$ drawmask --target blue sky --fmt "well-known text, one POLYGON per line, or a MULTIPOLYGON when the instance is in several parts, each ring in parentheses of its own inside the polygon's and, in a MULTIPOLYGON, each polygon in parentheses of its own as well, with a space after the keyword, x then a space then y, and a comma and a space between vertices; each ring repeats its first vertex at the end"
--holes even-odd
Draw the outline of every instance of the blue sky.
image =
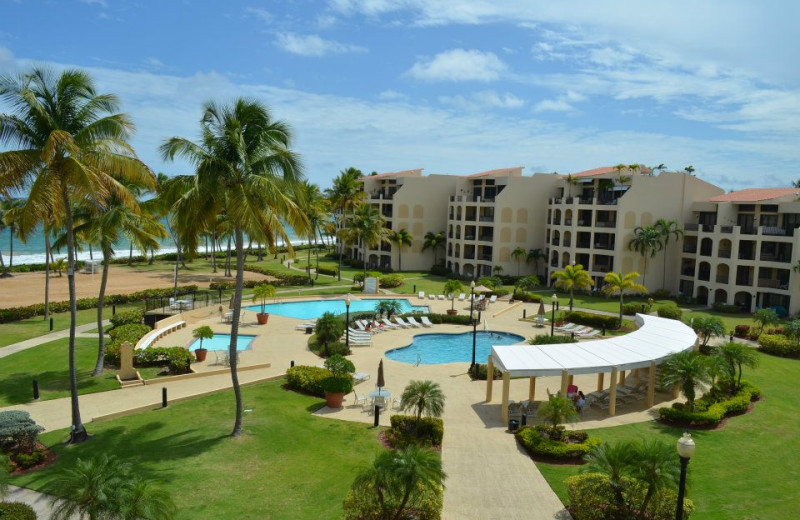
POLYGON ((796 28, 800 4, 791 1, 599 2, 452 0, 324 0, 244 1, 0 0, 0 72, 10 72, 43 63, 56 67, 77 66, 91 71, 101 91, 117 93, 138 127, 132 145, 153 170, 174 174, 188 172, 186 164, 161 162, 156 147, 169 136, 197 137, 201 104, 208 99, 224 101, 240 96, 257 97, 295 129, 295 148, 302 156, 308 178, 326 188, 338 171, 350 166, 381 172, 423 167, 426 173, 468 174, 490 169, 524 165, 527 172, 571 172, 620 163, 666 164, 671 170, 693 165, 698 176, 727 189, 791 185, 800 162, 800 67, 795 66, 800 44, 796 28))

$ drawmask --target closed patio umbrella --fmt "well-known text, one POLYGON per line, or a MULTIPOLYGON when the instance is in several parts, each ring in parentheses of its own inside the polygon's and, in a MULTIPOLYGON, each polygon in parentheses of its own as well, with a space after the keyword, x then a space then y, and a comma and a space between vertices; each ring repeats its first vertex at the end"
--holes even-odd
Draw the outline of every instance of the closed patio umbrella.
POLYGON ((537 321, 539 325, 543 324, 545 320, 545 310, 543 302, 540 302, 540 305, 537 314, 538 314, 537 321))
POLYGON ((381 359, 379 363, 378 371, 377 380, 376 386, 380 389, 379 390, 385 386, 384 372, 383 365, 383 360, 381 359))

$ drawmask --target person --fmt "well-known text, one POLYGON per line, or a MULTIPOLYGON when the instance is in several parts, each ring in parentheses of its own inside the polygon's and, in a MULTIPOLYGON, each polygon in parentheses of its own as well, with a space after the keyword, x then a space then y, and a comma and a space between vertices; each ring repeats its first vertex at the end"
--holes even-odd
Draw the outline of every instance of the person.
POLYGON ((586 401, 585 396, 582 391, 579 391, 575 403, 578 412, 582 412, 583 408, 585 407, 586 401))

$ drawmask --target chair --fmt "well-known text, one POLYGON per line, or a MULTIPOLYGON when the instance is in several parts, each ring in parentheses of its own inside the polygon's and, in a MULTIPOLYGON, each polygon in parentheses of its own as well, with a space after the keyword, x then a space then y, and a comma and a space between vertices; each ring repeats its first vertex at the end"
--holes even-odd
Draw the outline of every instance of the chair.
POLYGON ((494 296, 493 294, 489 300, 489 304, 494 303, 497 301, 497 295, 495 294, 494 296))
POLYGON ((437 300, 445 300, 445 296, 443 294, 439 294, 437 298, 439 299, 437 300))
POLYGON ((378 406, 382 408, 386 408, 386 397, 384 396, 377 396, 373 398, 373 406, 378 406))
POLYGON ((370 379, 370 374, 365 372, 357 372, 353 374, 354 384, 358 384, 369 379, 370 379))
POLYGON ((423 299, 425 298, 425 292, 423 291, 419 291, 418 296, 418 298, 423 299))
POLYGON ((429 300, 435 300, 436 298, 436 296, 432 294, 429 294, 428 296, 429 300))
POLYGON ((381 320, 385 327, 392 329, 400 327, 400 326, 395 323, 393 323, 387 318, 382 318, 382 320, 381 320))
POLYGON ((362 408, 366 406, 367 401, 366 396, 359 396, 357 392, 353 389, 354 398, 353 405, 358 407, 359 403, 362 407, 362 408))
POLYGON ((414 318, 409 316, 407 319, 408 322, 411 326, 416 327, 420 327, 420 323, 417 322, 414 318))
POLYGON ((402 397, 397 397, 392 400, 392 404, 394 409, 397 410, 401 410, 403 407, 402 397))
POLYGON ((431 327, 434 325, 433 324, 429 319, 427 316, 422 316, 420 319, 423 327, 431 327))
POLYGON ((395 317, 395 323, 401 327, 406 328, 413 326, 408 323, 405 322, 402 317, 396 316, 395 317))
POLYGON ((459 298, 458 296, 458 301, 464 301, 466 297, 465 293, 460 293, 459 298))
POLYGON ((358 328, 359 331, 364 332, 368 332, 366 329, 366 328, 361 320, 357 320, 355 323, 358 328))

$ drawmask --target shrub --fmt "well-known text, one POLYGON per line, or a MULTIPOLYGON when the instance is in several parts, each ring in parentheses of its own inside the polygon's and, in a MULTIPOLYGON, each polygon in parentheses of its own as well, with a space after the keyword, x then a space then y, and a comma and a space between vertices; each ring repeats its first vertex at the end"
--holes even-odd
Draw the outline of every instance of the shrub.
POLYGON ((110 321, 113 329, 123 325, 134 324, 141 324, 144 316, 144 309, 133 309, 131 310, 121 312, 111 317, 110 321))
MULTIPOLYGON (((42 450, 38 450, 30 453, 18 453, 13 455, 12 459, 20 469, 27 469, 42 463, 46 457, 46 453, 42 450)), ((6 517, 0 517, 1 519, 6 517)))
POLYGON ((443 422, 441 418, 427 417, 420 418, 418 430, 415 416, 401 415, 392 415, 390 419, 391 425, 390 429, 386 433, 387 439, 395 449, 401 449, 413 444, 424 447, 441 446, 443 435, 443 422))
POLYGON ((733 336, 740 338, 745 338, 749 337, 750 327, 749 325, 745 325, 741 324, 742 325, 736 325, 734 331, 733 336))
MULTIPOLYGON (((373 488, 369 487, 353 487, 347 494, 343 504, 344 520, 382 520, 386 518, 373 488)), ((440 520, 443 506, 443 490, 441 486, 436 487, 435 491, 424 489, 420 484, 417 491, 413 498, 413 502, 404 509, 401 520, 440 520)), ((395 508, 397 504, 390 497, 389 504, 389 510, 395 508)))
POLYGON ((525 302, 540 303, 543 299, 537 294, 532 293, 523 291, 518 291, 513 294, 513 299, 525 302))
POLYGON ((336 277, 338 272, 337 269, 324 267, 323 268, 322 266, 317 269, 317 273, 323 275, 331 276, 332 277, 336 277))
POLYGON ((717 312, 733 314, 738 314, 742 312, 739 306, 730 304, 726 304, 718 302, 712 305, 713 310, 717 311, 717 312))
POLYGON ((782 357, 796 358, 800 357, 800 342, 780 334, 761 334, 758 338, 758 349, 763 352, 782 357))
POLYGON ((399 274, 390 274, 382 276, 379 280, 381 288, 394 288, 399 287, 404 284, 404 279, 403 275, 399 274))
POLYGON ((120 348, 123 343, 127 341, 134 345, 146 334, 152 329, 148 326, 143 324, 128 324, 113 329, 108 332, 112 340, 107 343, 105 350, 105 362, 109 364, 118 366, 120 362, 120 348))
POLYGON ((563 316, 563 320, 600 329, 604 328, 609 329, 615 329, 620 326, 618 317, 598 314, 580 311, 566 311, 563 316))
MULTIPOLYGON (((304 285, 308 283, 308 279, 307 275, 301 274, 291 274, 272 270, 249 264, 244 264, 243 270, 247 271, 254 272, 268 276, 273 278, 268 282, 275 286, 304 285)), ((263 280, 258 282, 263 284, 263 280)))
POLYGON ((623 315, 634 315, 638 313, 648 312, 649 311, 647 303, 641 302, 629 302, 623 304, 623 315))
POLYGON ((37 520, 37 516, 32 507, 27 504, 16 502, 0 502, 0 518, 3 520, 37 520))
POLYGON ((449 269, 444 265, 438 264, 431 267, 430 273, 434 275, 446 277, 451 277, 452 273, 451 269, 449 269))
POLYGON ((447 323, 445 324, 467 325, 471 325, 471 321, 470 316, 466 315, 452 315, 431 313, 427 315, 432 324, 440 324, 447 323))
POLYGON ((134 353, 134 365, 139 367, 150 366, 159 366, 166 363, 171 374, 181 374, 190 372, 191 361, 193 357, 191 352, 187 349, 183 347, 176 346, 174 347, 149 347, 145 349, 136 350, 134 353))
POLYGON ((658 306, 657 311, 658 316, 661 317, 671 319, 680 320, 682 315, 681 309, 674 302, 670 302, 658 306))
POLYGON ((529 339, 528 343, 532 345, 560 344, 565 343, 572 343, 573 341, 570 335, 556 335, 552 336, 546 335, 539 335, 529 339))
POLYGON ((742 385, 737 395, 730 396, 729 387, 727 382, 722 381, 699 399, 695 403, 695 411, 691 412, 685 403, 674 403, 671 408, 663 407, 659 409, 659 416, 661 420, 668 422, 686 426, 698 426, 709 427, 718 425, 726 416, 742 413, 746 411, 752 401, 759 399, 762 391, 757 387, 743 380, 742 385))
MULTIPOLYGON (((351 353, 346 344, 339 341, 334 341, 328 343, 328 356, 332 356, 338 354, 344 356, 348 355, 351 353)), ((309 350, 321 357, 325 357, 325 348, 324 344, 316 340, 316 335, 312 335, 308 342, 309 350)))
POLYGON ((33 420, 28 412, 19 410, 0 411, 0 448, 4 451, 12 451, 22 453, 30 453, 34 450, 38 436, 44 429, 33 420))
POLYGON ((324 397, 324 392, 321 385, 321 381, 326 378, 330 377, 331 372, 324 368, 298 365, 287 370, 287 386, 292 389, 298 391, 320 397, 324 397))
MULTIPOLYGON (((534 459, 539 458, 562 460, 580 460, 594 447, 602 443, 601 439, 585 437, 583 441, 575 442, 565 442, 551 439, 547 437, 545 431, 548 427, 541 425, 535 427, 525 426, 517 430, 515 436, 518 441, 534 459)), ((573 440, 572 434, 586 434, 582 432, 570 431, 564 434, 564 440, 573 440)))
POLYGON ((658 290, 657 290, 652 293, 652 297, 656 299, 666 299, 670 297, 672 293, 668 290, 664 289, 660 289, 658 290))
POLYGON ((353 390, 354 382, 353 377, 348 374, 345 376, 340 377, 328 376, 320 381, 320 386, 324 394, 325 392, 330 393, 342 393, 347 394, 353 390))
MULTIPOLYGON (((469 369, 469 374, 472 379, 479 380, 487 380, 487 375, 488 365, 486 364, 476 363, 473 367, 469 369)), ((493 379, 499 379, 502 375, 500 371, 495 366, 493 369, 494 375, 493 379)))

